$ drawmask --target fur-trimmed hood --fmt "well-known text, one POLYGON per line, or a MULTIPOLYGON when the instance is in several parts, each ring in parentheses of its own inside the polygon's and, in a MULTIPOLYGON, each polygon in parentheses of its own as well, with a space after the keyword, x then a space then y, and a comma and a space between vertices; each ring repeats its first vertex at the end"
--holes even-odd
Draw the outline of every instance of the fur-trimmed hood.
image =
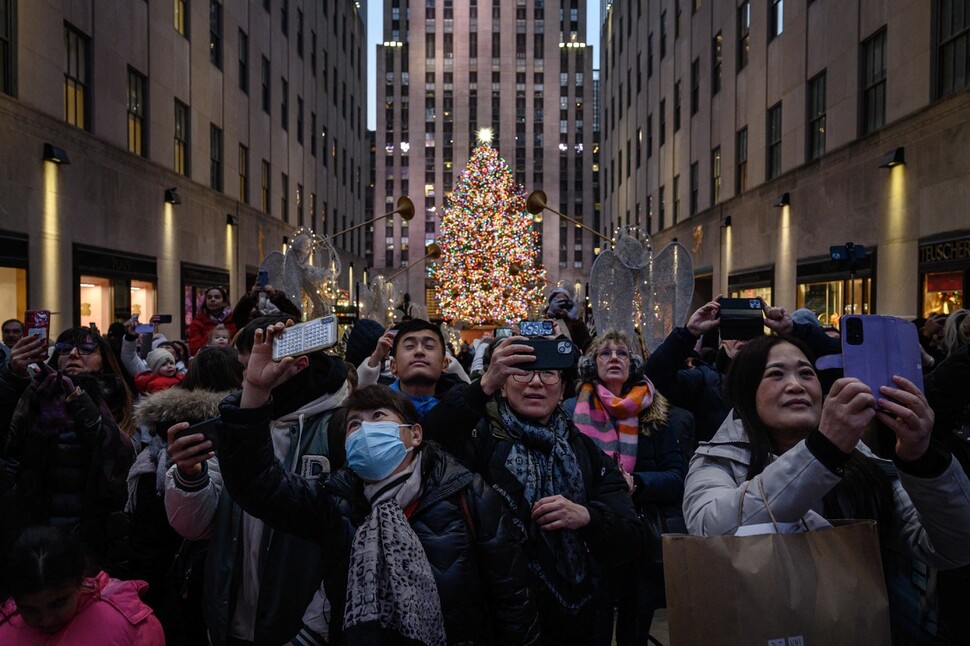
POLYGON ((233 391, 186 390, 178 387, 174 387, 141 398, 134 406, 134 419, 136 424, 157 433, 160 428, 162 433, 170 426, 178 422, 187 421, 193 423, 218 416, 220 402, 233 391))

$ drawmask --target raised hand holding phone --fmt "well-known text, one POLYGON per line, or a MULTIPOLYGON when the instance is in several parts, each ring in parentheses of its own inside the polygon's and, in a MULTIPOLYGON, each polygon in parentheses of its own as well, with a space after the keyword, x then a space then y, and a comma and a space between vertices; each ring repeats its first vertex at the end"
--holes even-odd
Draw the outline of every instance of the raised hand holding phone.
POLYGON ((279 361, 273 361, 273 347, 275 338, 279 335, 288 327, 293 325, 293 320, 288 320, 286 324, 278 323, 268 327, 264 330, 259 329, 255 330, 253 346, 245 373, 240 404, 241 408, 255 408, 263 405, 268 401, 271 390, 285 379, 290 366, 296 359, 291 356, 284 357, 279 361))
POLYGON ((47 338, 36 335, 24 335, 14 346, 11 350, 11 355, 9 365, 11 372, 22 378, 29 378, 28 366, 35 364, 39 365, 44 363, 48 357, 47 349, 48 345, 47 338))

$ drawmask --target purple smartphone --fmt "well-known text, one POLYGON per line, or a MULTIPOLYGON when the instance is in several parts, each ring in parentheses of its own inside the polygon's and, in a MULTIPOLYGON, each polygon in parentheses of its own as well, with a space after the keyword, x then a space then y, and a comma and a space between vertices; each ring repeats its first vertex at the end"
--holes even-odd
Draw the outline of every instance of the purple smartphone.
POLYGON ((923 391, 922 362, 916 327, 910 322, 895 317, 876 315, 848 315, 841 318, 844 373, 845 377, 855 377, 869 386, 876 397, 880 397, 879 386, 896 386, 892 381, 893 374, 905 377, 923 391))

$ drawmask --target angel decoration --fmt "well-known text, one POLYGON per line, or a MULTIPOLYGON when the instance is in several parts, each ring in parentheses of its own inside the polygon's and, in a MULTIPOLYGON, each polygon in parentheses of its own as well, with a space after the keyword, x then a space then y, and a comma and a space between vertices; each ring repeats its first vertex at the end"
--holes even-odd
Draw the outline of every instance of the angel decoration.
POLYGON ((629 338, 638 339, 645 354, 655 350, 674 327, 683 324, 689 310, 694 286, 692 258, 686 247, 678 242, 669 243, 658 255, 654 256, 649 236, 635 228, 617 231, 612 249, 605 249, 595 260, 591 270, 589 292, 593 318, 598 330, 617 329, 625 331, 629 338))
POLYGON ((306 227, 299 227, 294 232, 285 252, 271 252, 262 262, 260 269, 268 271, 268 282, 282 290, 288 299, 302 308, 304 321, 332 313, 337 295, 337 278, 341 272, 341 263, 336 250, 328 238, 317 235, 313 230, 306 227))

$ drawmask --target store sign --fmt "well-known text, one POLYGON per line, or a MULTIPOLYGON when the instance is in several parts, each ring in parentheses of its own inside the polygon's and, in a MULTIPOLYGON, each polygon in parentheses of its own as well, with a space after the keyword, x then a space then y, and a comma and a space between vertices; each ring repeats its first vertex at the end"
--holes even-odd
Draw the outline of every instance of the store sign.
POLYGON ((963 260, 970 260, 970 238, 954 240, 923 245, 919 247, 919 263, 930 263, 963 260))

